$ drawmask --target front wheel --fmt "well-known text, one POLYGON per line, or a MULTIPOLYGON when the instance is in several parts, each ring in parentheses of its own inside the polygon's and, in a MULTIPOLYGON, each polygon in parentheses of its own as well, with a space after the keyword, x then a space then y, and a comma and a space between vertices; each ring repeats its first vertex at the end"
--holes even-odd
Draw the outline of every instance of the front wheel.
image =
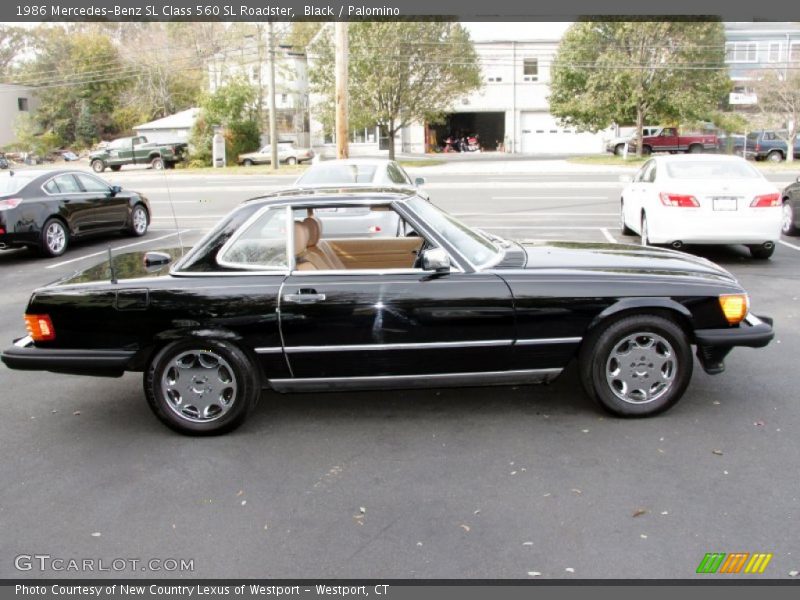
POLYGON ((253 161, 249 159, 247 159, 243 161, 242 165, 246 167, 249 167, 254 165, 253 161))
POLYGON ((101 173, 105 171, 106 166, 103 160, 96 159, 91 162, 91 166, 92 170, 96 173, 101 173))
POLYGON ((647 219, 646 214, 643 214, 641 218, 640 237, 641 235, 640 244, 643 246, 647 246, 651 245, 650 243, 648 227, 647 219))
POLYGON ((289 165, 296 165, 297 163, 297 159, 294 157, 288 157, 286 160, 286 164, 289 165))
POLYGON ((793 235, 797 233, 797 229, 795 226, 795 215, 794 208, 790 202, 785 200, 782 209, 782 220, 781 229, 783 234, 788 235, 793 235))
POLYGON ((621 417, 638 417, 651 416, 665 411, 680 400, 692 376, 693 360, 690 342, 681 327, 671 319, 655 315, 638 314, 622 318, 596 330, 586 338, 579 354, 579 366, 582 384, 587 394, 608 411, 621 417))
POLYGON ((60 219, 52 218, 46 221, 42 230, 39 249, 42 255, 48 257, 56 257, 62 255, 65 251, 67 247, 69 239, 69 233, 65 224, 60 219))
POLYGON ((189 435, 211 435, 224 433, 233 430, 242 424, 259 399, 261 388, 258 367, 241 348, 227 341, 208 339, 188 339, 174 342, 163 348, 153 359, 144 375, 144 388, 148 403, 154 413, 165 425, 178 432, 189 435))
POLYGON ((623 235, 635 235, 635 233, 632 229, 628 227, 625 220, 625 216, 624 201, 622 201, 620 207, 620 230, 623 235))
POLYGON ((138 204, 131 210, 130 225, 126 231, 131 235, 137 237, 143 236, 147 231, 149 223, 149 217, 147 211, 143 205, 138 204))
POLYGON ((621 144, 617 144, 614 148, 614 154, 617 156, 622 156, 624 152, 625 144, 619 143, 621 144))

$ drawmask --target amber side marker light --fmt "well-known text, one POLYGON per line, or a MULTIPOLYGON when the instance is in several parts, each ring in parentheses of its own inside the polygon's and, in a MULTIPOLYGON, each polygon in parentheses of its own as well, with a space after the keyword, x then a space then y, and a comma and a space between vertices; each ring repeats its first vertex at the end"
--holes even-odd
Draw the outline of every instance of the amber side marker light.
POLYGON ((749 300, 747 294, 728 294, 719 296, 719 302, 725 317, 730 325, 735 325, 741 322, 747 314, 749 309, 749 300))
POLYGON ((25 314, 26 328, 34 341, 51 341, 55 339, 55 331, 49 315, 37 315, 25 314))

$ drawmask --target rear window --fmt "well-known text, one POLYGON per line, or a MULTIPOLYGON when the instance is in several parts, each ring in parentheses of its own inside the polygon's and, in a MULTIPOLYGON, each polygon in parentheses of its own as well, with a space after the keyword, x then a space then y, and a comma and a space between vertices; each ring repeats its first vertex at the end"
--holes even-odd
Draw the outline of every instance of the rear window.
POLYGON ((34 179, 33 178, 18 174, 12 175, 14 176, 8 175, 0 177, 0 196, 14 194, 18 192, 34 179))
POLYGON ((352 164, 342 165, 344 164, 327 165, 323 164, 312 167, 302 176, 298 179, 297 183, 302 185, 317 184, 341 184, 364 183, 372 183, 377 168, 373 165, 352 164))
POLYGON ((698 180, 712 178, 739 179, 755 179, 762 178, 762 174, 744 161, 697 161, 695 162, 684 162, 666 163, 666 170, 669 177, 675 179, 683 179, 698 180))

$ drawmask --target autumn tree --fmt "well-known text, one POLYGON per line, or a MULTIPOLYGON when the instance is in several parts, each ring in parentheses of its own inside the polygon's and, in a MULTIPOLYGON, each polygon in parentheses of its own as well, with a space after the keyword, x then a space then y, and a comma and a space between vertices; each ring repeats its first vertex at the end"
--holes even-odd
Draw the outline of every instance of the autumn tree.
POLYGON ((724 56, 725 36, 722 23, 706 21, 584 21, 572 25, 563 38, 553 64, 551 81, 550 110, 566 124, 585 130, 596 131, 612 125, 634 123, 637 131, 637 155, 642 153, 642 126, 647 123, 707 120, 731 87, 724 56))
POLYGON ((777 134, 787 142, 786 161, 794 160, 794 150, 800 130, 800 73, 797 69, 798 65, 794 64, 791 69, 771 69, 761 73, 753 83, 757 97, 758 107, 762 114, 761 119, 770 127, 774 128, 777 134))
MULTIPOLYGON (((479 88, 481 81, 477 56, 466 30, 458 23, 437 21, 387 22, 350 22, 349 27, 349 106, 350 126, 357 128, 379 125, 389 137, 389 158, 395 157, 394 138, 399 130, 414 122, 436 119, 462 97, 479 88)), ((330 126, 333 120, 335 79, 334 74, 334 50, 331 33, 328 29, 310 49, 309 81, 312 92, 320 94, 324 99, 320 105, 320 120, 330 126)))

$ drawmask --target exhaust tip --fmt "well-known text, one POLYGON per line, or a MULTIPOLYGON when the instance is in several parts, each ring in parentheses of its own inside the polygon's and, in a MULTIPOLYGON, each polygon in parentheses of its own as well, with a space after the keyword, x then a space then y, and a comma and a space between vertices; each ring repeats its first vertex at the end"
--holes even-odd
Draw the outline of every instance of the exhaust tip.
POLYGON ((684 245, 682 241, 675 241, 671 243, 672 250, 673 249, 678 250, 682 249, 684 245))
POLYGON ((774 242, 770 241, 766 242, 761 246, 766 250, 771 250, 773 249, 775 245, 774 242))

